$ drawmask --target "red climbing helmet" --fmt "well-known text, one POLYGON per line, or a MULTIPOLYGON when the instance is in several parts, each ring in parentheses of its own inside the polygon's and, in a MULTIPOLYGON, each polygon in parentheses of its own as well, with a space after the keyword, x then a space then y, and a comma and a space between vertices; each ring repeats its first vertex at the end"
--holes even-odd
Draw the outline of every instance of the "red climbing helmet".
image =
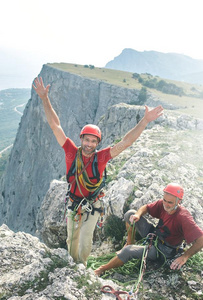
POLYGON ((99 141, 101 141, 101 131, 99 127, 95 125, 91 124, 88 124, 84 126, 81 131, 80 136, 80 137, 85 134, 93 135, 99 138, 99 141))
POLYGON ((167 193, 175 196, 180 199, 183 199, 184 191, 182 187, 176 183, 171 183, 169 184, 165 187, 163 191, 167 193))

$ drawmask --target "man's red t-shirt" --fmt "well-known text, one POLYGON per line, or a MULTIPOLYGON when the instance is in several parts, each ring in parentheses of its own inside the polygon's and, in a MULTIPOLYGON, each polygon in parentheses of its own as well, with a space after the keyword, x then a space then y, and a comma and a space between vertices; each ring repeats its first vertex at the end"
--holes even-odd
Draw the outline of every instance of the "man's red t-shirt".
POLYGON ((147 205, 148 212, 151 216, 159 219, 159 222, 156 228, 157 235, 162 239, 171 245, 176 246, 181 244, 185 240, 189 244, 195 241, 195 240, 203 235, 203 232, 199 226, 195 222, 192 216, 187 209, 182 206, 179 206, 174 214, 168 214, 165 210, 163 206, 163 200, 159 200, 147 205))
MULTIPOLYGON (((63 148, 65 152, 66 170, 66 174, 68 174, 70 168, 75 158, 78 148, 70 138, 68 138, 63 146, 63 148)), ((105 169, 107 162, 112 158, 110 154, 110 147, 97 151, 98 170, 101 178, 105 169)), ((77 197, 83 198, 83 196, 88 197, 89 195, 89 191, 87 191, 84 187, 80 185, 81 192, 84 194, 82 195, 81 194, 77 186, 74 195, 77 197)), ((87 166, 86 170, 88 174, 89 178, 94 177, 93 175, 92 168, 92 162, 87 166)), ((84 166, 87 164, 90 159, 90 157, 85 157, 87 156, 82 155, 84 166)), ((75 187, 75 183, 74 181, 71 188, 71 192, 73 193, 75 187)), ((69 179, 69 183, 73 181, 75 177, 71 176, 69 179)), ((91 179, 91 181, 97 183, 97 179, 91 179)))

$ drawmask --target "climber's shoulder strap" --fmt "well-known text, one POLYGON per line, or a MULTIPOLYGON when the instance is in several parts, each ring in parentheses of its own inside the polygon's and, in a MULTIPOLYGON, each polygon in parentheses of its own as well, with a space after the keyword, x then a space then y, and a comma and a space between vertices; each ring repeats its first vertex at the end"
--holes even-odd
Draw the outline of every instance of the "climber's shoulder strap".
MULTIPOLYGON (((89 178, 92 179, 97 179, 97 183, 100 179, 100 175, 98 167, 98 161, 97 152, 95 152, 94 155, 92 163, 92 169, 93 177, 89 178)), ((71 176, 75 176, 76 170, 76 162, 77 152, 75 156, 75 157, 67 174, 66 177, 67 182, 70 182, 69 179, 71 176)), ((83 173, 91 161, 91 159, 84 167, 81 172, 82 173, 83 173)), ((79 152, 79 149, 78 150, 79 152)))

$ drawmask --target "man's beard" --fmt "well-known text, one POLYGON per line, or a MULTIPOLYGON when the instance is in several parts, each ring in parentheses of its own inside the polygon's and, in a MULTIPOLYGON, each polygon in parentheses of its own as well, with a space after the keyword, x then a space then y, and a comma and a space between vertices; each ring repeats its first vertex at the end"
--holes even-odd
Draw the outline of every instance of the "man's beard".
POLYGON ((95 148, 91 147, 83 146, 82 144, 82 149, 83 153, 89 155, 95 152, 95 148))
POLYGON ((170 208, 166 208, 164 204, 163 203, 164 210, 169 213, 173 211, 174 210, 176 210, 176 204, 174 207, 170 208))

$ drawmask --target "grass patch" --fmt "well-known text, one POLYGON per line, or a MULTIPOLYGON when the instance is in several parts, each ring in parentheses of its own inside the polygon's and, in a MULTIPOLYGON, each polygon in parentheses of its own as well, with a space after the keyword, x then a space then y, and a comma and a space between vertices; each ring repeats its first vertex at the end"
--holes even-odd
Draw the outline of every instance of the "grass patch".
POLYGON ((88 299, 92 298, 93 299, 99 299, 101 295, 101 283, 99 283, 99 281, 92 282, 89 275, 81 275, 83 276, 79 276, 76 278, 77 286, 78 289, 84 289, 85 286, 85 288, 84 293, 87 298, 88 299))
POLYGON ((193 273, 198 274, 202 269, 203 271, 203 251, 201 251, 197 253, 189 259, 188 258, 187 265, 187 266, 192 268, 193 272, 193 273))
MULTIPOLYGON (((159 262, 147 262, 147 268, 144 273, 139 290, 139 300, 145 295, 151 299, 166 299, 165 293, 166 294, 170 295, 175 299, 181 295, 186 295, 189 297, 186 299, 193 299, 198 300, 202 299, 202 295, 198 295, 189 287, 188 282, 190 280, 195 280, 200 286, 201 280, 201 275, 203 260, 203 252, 199 252, 190 258, 184 266, 184 267, 179 270, 171 270, 169 266, 171 262, 169 261, 164 265, 159 262), (146 286, 150 286, 152 288, 146 288, 146 286), (159 287, 160 283, 162 285, 159 287)), ((128 291, 135 287, 138 281, 138 277, 140 270, 140 259, 132 259, 125 264, 121 267, 114 269, 109 270, 104 273, 101 277, 104 279, 109 279, 115 282, 124 289, 128 291)), ((103 255, 97 258, 93 257, 89 257, 88 262, 88 268, 90 267, 94 270, 104 264, 108 263, 112 258, 116 256, 116 253, 109 254, 103 255)))
POLYGON ((47 287, 47 285, 51 284, 48 277, 50 271, 48 269, 45 271, 40 272, 40 273, 39 277, 35 278, 35 280, 26 282, 26 283, 21 286, 19 291, 17 292, 18 296, 24 296, 26 291, 29 289, 32 289, 34 293, 35 292, 39 292, 43 290, 47 287))
POLYGON ((101 290, 101 285, 98 281, 92 282, 89 275, 87 276, 86 276, 83 275, 76 278, 77 286, 78 289, 81 289, 85 287, 85 289, 84 293, 87 298, 88 299, 92 298, 93 299, 99 299, 101 295, 100 288, 101 290))
MULTIPOLYGON (((169 84, 174 84, 183 90, 185 96, 180 96, 168 94, 165 94, 155 89, 151 88, 147 88, 147 91, 155 95, 162 101, 167 104, 172 104, 178 107, 181 107, 177 110, 182 113, 188 114, 196 118, 202 118, 203 104, 203 87, 199 85, 192 84, 184 82, 175 81, 175 80, 164 79, 165 82, 169 84)), ((82 65, 78 65, 65 63, 55 63, 47 65, 60 70, 96 80, 100 80, 110 84, 131 89, 136 89, 140 90, 144 87, 138 80, 137 78, 133 78, 134 73, 104 68, 96 68, 98 67, 90 68, 86 68, 82 65)), ((157 78, 157 76, 153 76, 149 74, 140 74, 140 77, 147 81, 148 77, 153 78, 157 78)), ((162 79, 158 77, 159 81, 162 79)))

